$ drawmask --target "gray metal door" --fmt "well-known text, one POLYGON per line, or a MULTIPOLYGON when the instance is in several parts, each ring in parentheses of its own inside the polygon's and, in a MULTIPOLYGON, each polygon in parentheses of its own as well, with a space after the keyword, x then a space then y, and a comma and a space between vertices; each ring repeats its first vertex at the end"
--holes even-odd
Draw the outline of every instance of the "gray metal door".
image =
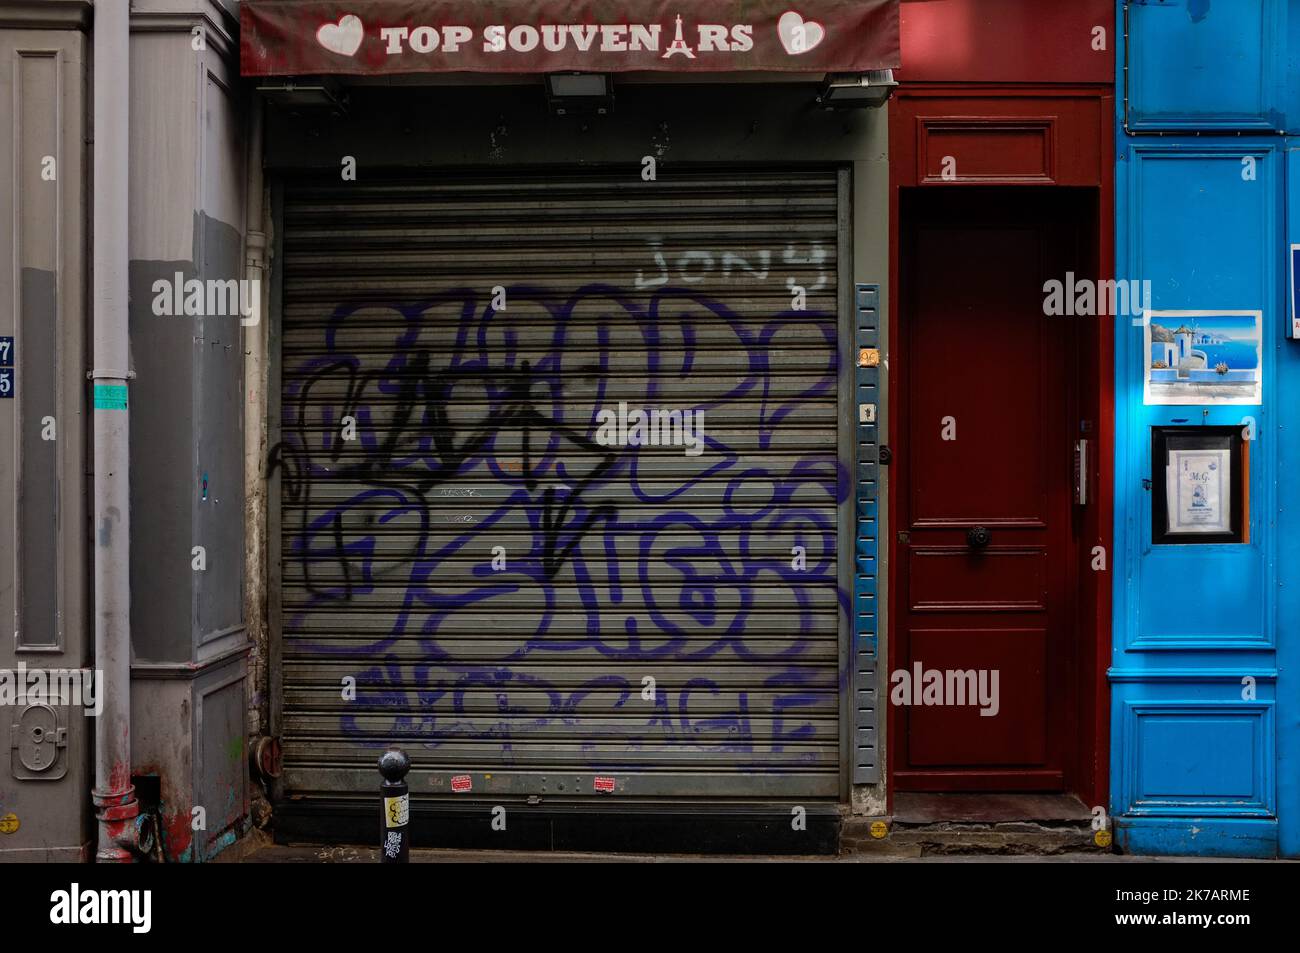
POLYGON ((322 184, 296 177, 285 184, 282 219, 279 447, 279 728, 284 741, 286 795, 371 793, 378 750, 395 741, 411 753, 416 796, 837 797, 841 792, 841 704, 849 599, 843 588, 840 530, 849 496, 837 425, 840 259, 848 176, 835 170, 666 173, 647 183, 637 169, 612 174, 425 178, 322 184))
POLYGON ((0 669, 7 672, 0 710, 0 862, 79 861, 87 839, 86 792, 95 779, 90 764, 96 719, 68 688, 52 688, 44 699, 28 694, 25 676, 12 676, 21 665, 33 671, 79 669, 90 661, 93 626, 88 612, 91 520, 86 501, 89 400, 86 298, 87 148, 88 37, 72 10, 28 18, 21 13, 0 32, 0 125, 7 143, 0 151, 0 325, 0 514, 0 669), (27 29, 47 17, 52 29, 27 29), (69 21, 54 28, 64 12, 69 21))

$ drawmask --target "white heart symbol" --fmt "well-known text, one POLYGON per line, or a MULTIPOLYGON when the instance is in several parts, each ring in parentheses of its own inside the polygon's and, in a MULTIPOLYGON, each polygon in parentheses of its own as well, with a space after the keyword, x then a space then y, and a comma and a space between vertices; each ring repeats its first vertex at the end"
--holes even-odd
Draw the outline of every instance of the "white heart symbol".
POLYGON ((354 55, 361 44, 364 33, 362 22, 357 16, 349 14, 342 17, 338 24, 326 23, 318 29, 316 37, 320 45, 331 52, 346 56, 354 55))
POLYGON ((796 11, 787 11, 778 19, 778 33, 782 44, 789 55, 799 55, 816 47, 825 38, 825 30, 819 22, 805 19, 796 11))

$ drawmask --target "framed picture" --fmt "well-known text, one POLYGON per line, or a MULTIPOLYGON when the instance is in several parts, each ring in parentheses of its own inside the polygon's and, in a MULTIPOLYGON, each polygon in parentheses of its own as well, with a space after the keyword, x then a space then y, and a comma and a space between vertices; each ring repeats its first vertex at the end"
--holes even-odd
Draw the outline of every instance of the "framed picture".
POLYGON ((1144 402, 1149 405, 1250 405, 1262 403, 1263 374, 1262 311, 1146 311, 1144 323, 1144 402))
POLYGON ((1153 430, 1152 459, 1152 543, 1159 544, 1246 542, 1243 494, 1247 458, 1239 427, 1168 428, 1158 427, 1153 430))
POLYGON ((1291 339, 1300 339, 1300 244, 1291 244, 1290 249, 1290 270, 1291 288, 1290 311, 1287 337, 1291 339))

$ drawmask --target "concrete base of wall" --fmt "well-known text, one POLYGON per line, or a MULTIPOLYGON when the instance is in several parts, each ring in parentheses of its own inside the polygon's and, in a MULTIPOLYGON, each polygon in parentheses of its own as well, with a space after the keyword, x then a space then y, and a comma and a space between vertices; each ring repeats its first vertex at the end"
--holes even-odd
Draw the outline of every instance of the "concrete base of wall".
MULTIPOLYGON (((822 855, 837 853, 841 821, 840 806, 832 804, 805 804, 802 829, 793 824, 792 805, 648 806, 617 805, 565 806, 506 805, 506 830, 493 830, 492 804, 411 806, 412 847, 481 850, 719 854, 822 855)), ((275 843, 377 844, 382 831, 378 793, 373 802, 347 801, 318 802, 308 808, 288 803, 278 806, 274 822, 275 843)))
POLYGON ((1097 844, 1090 811, 1078 798, 1068 795, 1010 794, 927 794, 903 793, 895 796, 894 815, 849 819, 842 830, 841 847, 845 852, 864 852, 916 857, 950 855, 1032 855, 1047 856, 1084 852, 1103 852, 1109 848, 1097 844))
POLYGON ((848 853, 880 853, 895 856, 924 857, 946 855, 1028 855, 1047 856, 1105 851, 1093 842, 1094 833, 1087 822, 1026 822, 977 823, 947 822, 918 825, 890 823, 885 818, 867 819, 869 821, 886 820, 889 832, 880 839, 872 835, 870 826, 856 819, 844 829, 841 848, 848 853))
POLYGON ((247 647, 202 665, 162 665, 134 664, 132 680, 132 771, 141 810, 154 810, 158 816, 162 856, 168 862, 201 862, 214 856, 249 829, 249 773, 245 727, 247 663, 247 647))
POLYGON ((1276 820, 1263 819, 1183 818, 1171 819, 1115 817, 1115 843, 1123 853, 1165 856, 1194 855, 1203 857, 1272 859, 1278 857, 1278 828, 1276 820))
POLYGON ((72 863, 87 862, 93 857, 95 848, 93 844, 88 843, 77 847, 63 847, 8 849, 0 849, 0 864, 7 863, 72 863))

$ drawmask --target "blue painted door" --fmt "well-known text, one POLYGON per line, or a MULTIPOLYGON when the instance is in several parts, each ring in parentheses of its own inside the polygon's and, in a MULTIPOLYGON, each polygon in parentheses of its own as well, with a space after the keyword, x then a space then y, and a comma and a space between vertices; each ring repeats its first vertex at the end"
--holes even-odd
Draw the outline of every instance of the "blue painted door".
POLYGON ((1285 475, 1300 466, 1300 342, 1288 341, 1291 242, 1300 242, 1300 167, 1284 133, 1298 86, 1290 36, 1300 24, 1294 0, 1133 0, 1119 5, 1120 26, 1129 29, 1121 61, 1130 67, 1118 117, 1116 277, 1150 283, 1145 316, 1116 318, 1116 500, 1112 690, 1112 809, 1119 846, 1134 852, 1268 856, 1300 854, 1300 785, 1296 781, 1300 726, 1300 518, 1288 504, 1285 475), (1230 462, 1243 473, 1238 540, 1184 543, 1160 535, 1171 518, 1161 501, 1168 452, 1152 439, 1163 428, 1241 436, 1230 462), (1240 132, 1232 137, 1192 136, 1190 132, 1240 132))

